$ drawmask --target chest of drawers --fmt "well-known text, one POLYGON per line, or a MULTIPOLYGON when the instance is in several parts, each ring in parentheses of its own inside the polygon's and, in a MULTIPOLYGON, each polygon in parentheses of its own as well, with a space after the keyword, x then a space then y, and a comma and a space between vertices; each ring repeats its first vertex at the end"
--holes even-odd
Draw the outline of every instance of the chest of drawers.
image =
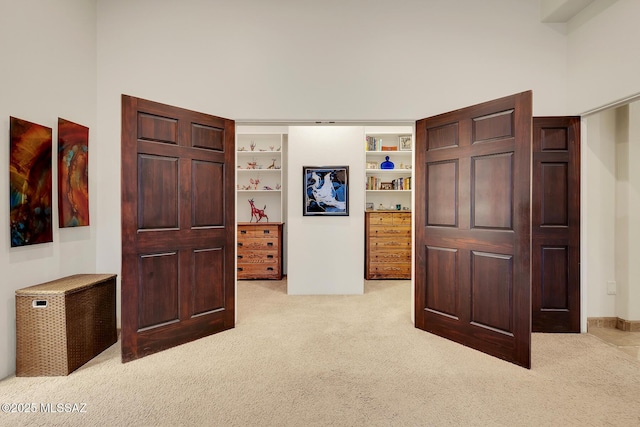
POLYGON ((365 279, 411 279, 411 257, 412 253, 411 238, 411 212, 365 212, 365 279))
POLYGON ((238 279, 272 279, 279 280, 283 278, 282 269, 282 237, 283 223, 239 223, 237 229, 237 275, 238 279))

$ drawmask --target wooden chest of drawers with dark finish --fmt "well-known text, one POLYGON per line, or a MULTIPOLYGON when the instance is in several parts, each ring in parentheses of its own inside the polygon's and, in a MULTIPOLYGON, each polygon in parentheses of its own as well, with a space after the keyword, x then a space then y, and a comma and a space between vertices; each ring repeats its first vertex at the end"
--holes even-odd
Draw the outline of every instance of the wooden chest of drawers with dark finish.
POLYGON ((282 237, 283 223, 239 223, 237 230, 237 279, 272 279, 279 280, 283 278, 282 269, 282 237))
POLYGON ((411 257, 412 253, 411 238, 411 212, 394 212, 365 212, 365 279, 411 279, 411 257))

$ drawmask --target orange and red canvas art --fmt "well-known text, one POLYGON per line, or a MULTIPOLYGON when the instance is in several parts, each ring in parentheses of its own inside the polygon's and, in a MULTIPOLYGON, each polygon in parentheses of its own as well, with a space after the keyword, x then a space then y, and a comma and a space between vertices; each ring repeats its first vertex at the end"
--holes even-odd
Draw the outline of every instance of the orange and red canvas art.
POLYGON ((58 199, 59 227, 89 226, 89 200, 88 177, 88 140, 89 128, 64 119, 58 118, 58 199))
POLYGON ((48 242, 52 242, 52 129, 44 126, 10 116, 10 229, 11 247, 15 247, 48 242))

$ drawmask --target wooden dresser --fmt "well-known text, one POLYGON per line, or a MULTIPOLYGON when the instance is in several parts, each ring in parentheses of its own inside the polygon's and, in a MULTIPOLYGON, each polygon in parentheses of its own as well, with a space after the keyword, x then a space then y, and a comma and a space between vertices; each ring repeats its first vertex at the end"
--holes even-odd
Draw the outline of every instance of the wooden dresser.
POLYGON ((283 223, 238 223, 237 232, 237 279, 271 279, 280 280, 283 276, 282 271, 283 223))
POLYGON ((411 212, 386 211, 365 212, 365 279, 411 279, 411 257, 412 253, 411 238, 411 212))

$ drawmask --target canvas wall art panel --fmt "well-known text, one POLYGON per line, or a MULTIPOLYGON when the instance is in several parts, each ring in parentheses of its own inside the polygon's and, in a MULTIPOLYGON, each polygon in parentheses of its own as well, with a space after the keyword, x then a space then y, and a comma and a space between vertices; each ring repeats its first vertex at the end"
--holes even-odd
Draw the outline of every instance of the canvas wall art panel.
POLYGON ((303 216, 349 216, 349 196, 348 192, 349 188, 348 176, 349 166, 324 166, 320 167, 310 166, 303 166, 303 216))
POLYGON ((15 247, 48 242, 52 242, 52 129, 47 127, 16 118, 10 116, 10 231, 11 247, 15 247))
POLYGON ((89 226, 89 198, 88 175, 88 144, 89 128, 64 119, 58 118, 58 200, 59 228, 89 226))

